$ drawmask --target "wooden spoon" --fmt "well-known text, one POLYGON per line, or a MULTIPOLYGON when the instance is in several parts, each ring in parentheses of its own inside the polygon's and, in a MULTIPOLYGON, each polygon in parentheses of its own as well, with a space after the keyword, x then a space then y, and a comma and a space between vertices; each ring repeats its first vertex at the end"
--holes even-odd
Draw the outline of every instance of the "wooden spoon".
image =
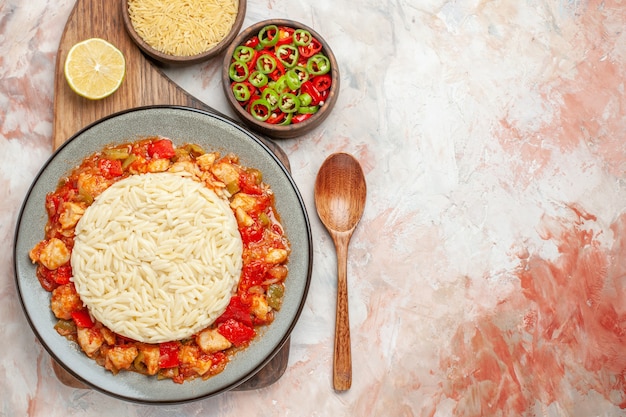
POLYGON ((347 260, 349 241, 363 213, 366 199, 366 183, 362 169, 358 161, 351 155, 344 153, 336 153, 329 156, 322 165, 317 176, 314 190, 315 202, 318 215, 334 242, 337 254, 338 280, 335 336, 334 345, 333 376, 334 389, 340 391, 348 390, 351 386, 352 376, 351 349, 348 303, 347 270, 347 260))

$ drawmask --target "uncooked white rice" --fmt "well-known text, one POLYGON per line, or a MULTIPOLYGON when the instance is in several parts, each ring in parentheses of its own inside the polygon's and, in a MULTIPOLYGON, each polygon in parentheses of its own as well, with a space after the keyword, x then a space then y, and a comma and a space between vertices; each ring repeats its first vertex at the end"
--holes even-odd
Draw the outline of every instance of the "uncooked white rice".
POLYGON ((184 339, 205 328, 223 313, 236 289, 242 268, 242 243, 235 218, 228 204, 201 183, 174 173, 155 173, 130 176, 115 183, 96 198, 77 224, 75 243, 72 253, 71 262, 76 290, 92 315, 112 331, 141 342, 152 343, 184 339))
POLYGON ((129 17, 136 32, 144 41, 159 51, 176 56, 192 56, 205 52, 214 47, 227 36, 234 24, 238 13, 238 0, 128 0, 129 17))

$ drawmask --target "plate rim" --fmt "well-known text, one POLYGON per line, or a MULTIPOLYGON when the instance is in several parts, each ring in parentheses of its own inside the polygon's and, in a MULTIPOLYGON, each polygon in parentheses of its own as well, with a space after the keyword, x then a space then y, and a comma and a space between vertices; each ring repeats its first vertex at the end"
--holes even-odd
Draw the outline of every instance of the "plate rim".
MULTIPOLYGON (((89 124, 76 132, 56 149, 52 153, 43 164, 33 179, 25 194, 18 213, 13 240, 13 258, 14 280, 18 294, 20 305, 30 327, 39 342, 57 364, 75 378, 90 388, 107 395, 125 401, 149 405, 167 405, 187 403, 211 397, 231 390, 244 383, 258 373, 282 348, 289 339, 303 311, 311 284, 314 254, 311 224, 304 200, 297 185, 290 172, 272 150, 251 131, 225 116, 214 112, 187 106, 163 104, 140 106, 122 110, 103 117, 89 124), (131 113, 161 109, 195 113, 215 119, 237 130, 261 147, 280 169, 287 180, 301 210, 304 222, 308 247, 306 275, 301 299, 286 330, 274 348, 254 368, 237 380, 212 391, 177 399, 163 400, 151 400, 115 393, 96 384, 80 375, 64 362, 45 341, 35 325, 25 303, 19 277, 18 242, 24 218, 24 212, 35 187, 48 167, 69 144, 76 140, 87 131, 109 120, 131 113)), ((67 173, 73 168, 68 166, 67 173)))

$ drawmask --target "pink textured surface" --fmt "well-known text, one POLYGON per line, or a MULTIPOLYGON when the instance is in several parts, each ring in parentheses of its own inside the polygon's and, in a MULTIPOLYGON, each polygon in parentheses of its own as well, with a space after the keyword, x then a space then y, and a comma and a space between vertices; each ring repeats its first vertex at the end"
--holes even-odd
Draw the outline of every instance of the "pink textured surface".
MULTIPOLYGON (((616 0, 522 2, 515 0, 485 2, 430 0, 385 3, 364 0, 355 11, 353 1, 249 0, 245 26, 266 18, 281 17, 301 21, 321 33, 332 47, 341 68, 342 88, 334 111, 321 127, 301 138, 281 141, 312 218, 315 258, 313 281, 305 309, 291 338, 290 366, 277 384, 255 392, 234 392, 186 405, 155 408, 121 402, 92 391, 70 389, 55 378, 48 355, 37 342, 21 310, 13 278, 11 245, 17 213, 30 183, 52 150, 51 133, 54 65, 58 43, 73 1, 7 0, 0 4, 0 231, 4 244, 0 270, 0 335, 6 341, 0 359, 1 415, 48 416, 145 416, 197 415, 300 416, 617 416, 626 414, 626 264, 626 181, 626 110, 624 83, 626 76, 626 3, 616 0), (332 391, 331 376, 336 263, 332 243, 316 216, 312 193, 317 169, 330 152, 345 151, 359 158, 368 180, 368 200, 364 216, 352 239, 348 266, 354 375, 351 391, 339 394, 332 391)), ((220 85, 220 60, 166 72, 175 82, 216 110, 229 113, 220 85)))

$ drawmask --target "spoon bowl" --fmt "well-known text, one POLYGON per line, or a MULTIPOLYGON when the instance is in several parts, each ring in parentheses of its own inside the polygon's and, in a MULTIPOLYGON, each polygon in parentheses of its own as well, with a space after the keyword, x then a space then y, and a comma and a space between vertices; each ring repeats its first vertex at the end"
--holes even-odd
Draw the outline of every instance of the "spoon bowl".
POLYGON ((363 214, 366 198, 366 181, 360 164, 354 157, 346 153, 336 153, 329 156, 322 165, 317 175, 314 190, 315 202, 318 216, 328 231, 335 245, 337 256, 338 279, 336 321, 334 347, 333 374, 334 390, 343 391, 351 387, 352 373, 350 333, 348 307, 347 268, 348 245, 352 235, 363 214))

